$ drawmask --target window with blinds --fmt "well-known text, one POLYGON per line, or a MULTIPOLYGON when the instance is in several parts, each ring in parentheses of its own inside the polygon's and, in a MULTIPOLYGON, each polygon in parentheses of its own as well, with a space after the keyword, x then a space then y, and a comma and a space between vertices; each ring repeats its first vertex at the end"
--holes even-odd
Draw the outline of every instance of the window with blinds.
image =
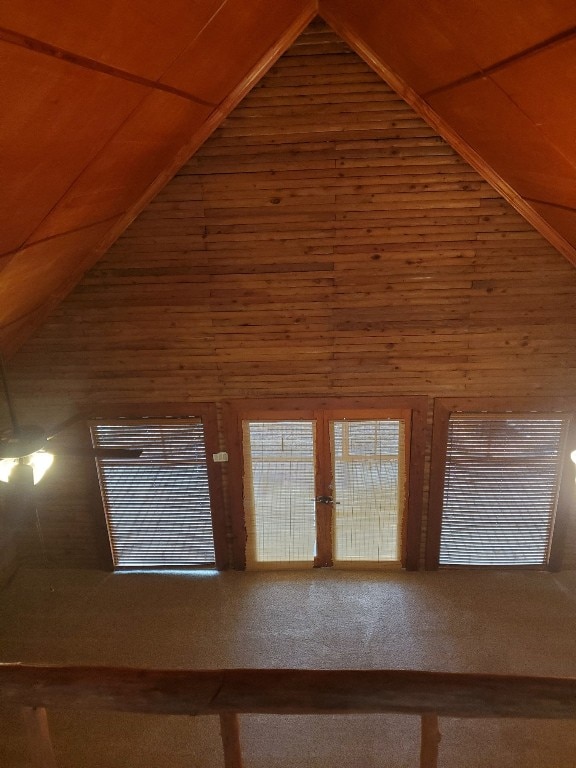
POLYGON ((114 563, 118 567, 137 567, 182 568, 215 566, 215 554, 203 425, 200 419, 158 421, 143 419, 137 422, 127 421, 91 425, 93 444, 99 448, 118 447, 142 449, 140 457, 135 459, 97 458, 97 464, 114 563))
POLYGON ((288 421, 266 422, 251 421, 244 424, 245 492, 248 564, 271 565, 286 564, 311 566, 315 552, 316 531, 315 510, 315 421, 288 421))
POLYGON ((449 421, 444 486, 439 565, 543 566, 547 564, 560 481, 562 453, 568 419, 561 414, 549 417, 452 413, 449 421))

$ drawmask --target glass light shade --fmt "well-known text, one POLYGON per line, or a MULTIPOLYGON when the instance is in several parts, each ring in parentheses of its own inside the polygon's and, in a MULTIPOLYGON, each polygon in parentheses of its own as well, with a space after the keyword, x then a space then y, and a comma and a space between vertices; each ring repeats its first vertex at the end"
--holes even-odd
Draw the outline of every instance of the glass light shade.
POLYGON ((52 464, 54 459, 53 454, 41 450, 20 459, 11 458, 0 460, 0 481, 7 483, 9 481, 10 475, 14 467, 20 462, 30 465, 33 470, 33 481, 35 486, 43 477, 52 464))
POLYGON ((0 460, 0 481, 7 483, 9 482, 9 478, 13 468, 17 465, 18 459, 9 458, 0 460))
POLYGON ((576 464, 576 450, 575 450, 571 452, 570 456, 572 461, 576 464))

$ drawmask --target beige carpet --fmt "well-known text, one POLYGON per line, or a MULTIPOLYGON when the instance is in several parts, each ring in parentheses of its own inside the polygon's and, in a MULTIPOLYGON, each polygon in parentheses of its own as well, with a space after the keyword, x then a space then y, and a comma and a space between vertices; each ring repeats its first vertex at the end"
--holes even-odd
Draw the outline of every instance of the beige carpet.
MULTIPOLYGON (((233 667, 390 668, 576 676, 576 573, 552 574, 533 572, 358 573, 327 571, 195 575, 135 573, 113 575, 91 571, 36 571, 21 571, 0 595, 0 660, 180 668, 233 667)), ((382 768, 417 768, 419 752, 419 719, 402 716, 243 717, 241 722, 245 768, 382 768)), ((59 768, 181 768, 210 768, 223 765, 217 718, 161 717, 84 712, 50 712, 50 722, 59 768)), ((440 768, 574 768, 576 764, 576 722, 441 719, 440 768)), ((12 768, 30 765, 18 713, 2 708, 0 715, 0 765, 12 768)))

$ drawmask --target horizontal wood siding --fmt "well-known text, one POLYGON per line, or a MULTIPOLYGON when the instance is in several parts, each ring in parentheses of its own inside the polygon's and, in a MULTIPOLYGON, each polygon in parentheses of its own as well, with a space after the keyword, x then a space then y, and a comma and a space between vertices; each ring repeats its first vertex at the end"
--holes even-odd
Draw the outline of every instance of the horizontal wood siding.
POLYGON ((15 528, 13 520, 8 518, 8 508, 0 496, 0 588, 9 581, 17 568, 18 561, 16 544, 15 539, 15 528))
MULTIPOLYGON (((75 407, 100 402, 220 401, 239 397, 380 395, 485 396, 573 396, 576 371, 576 271, 386 85, 322 23, 314 23, 131 226, 12 362, 18 390, 34 418, 50 421, 70 415, 75 407)), ((53 563, 72 565, 92 564, 95 548, 91 526, 77 518, 88 502, 67 491, 64 477, 55 477, 42 511, 51 521, 45 544, 53 563)), ((29 563, 39 558, 39 544, 26 547, 29 563)), ((576 564, 574 530, 568 544, 572 566, 576 564)))

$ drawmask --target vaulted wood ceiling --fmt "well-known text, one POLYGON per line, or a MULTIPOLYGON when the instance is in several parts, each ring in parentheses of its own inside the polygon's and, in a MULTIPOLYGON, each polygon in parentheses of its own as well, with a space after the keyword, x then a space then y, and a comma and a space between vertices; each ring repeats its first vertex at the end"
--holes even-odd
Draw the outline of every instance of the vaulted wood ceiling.
POLYGON ((0 345, 7 353, 18 347, 242 98, 318 13, 564 255, 576 264, 576 5, 572 0, 388 0, 188 0, 112 0, 104 4, 91 0, 21 0, 0 6, 2 192, 0 196, 0 345))

